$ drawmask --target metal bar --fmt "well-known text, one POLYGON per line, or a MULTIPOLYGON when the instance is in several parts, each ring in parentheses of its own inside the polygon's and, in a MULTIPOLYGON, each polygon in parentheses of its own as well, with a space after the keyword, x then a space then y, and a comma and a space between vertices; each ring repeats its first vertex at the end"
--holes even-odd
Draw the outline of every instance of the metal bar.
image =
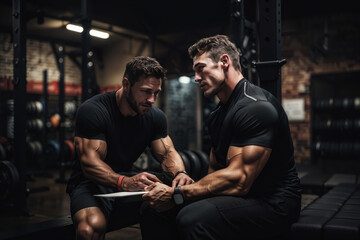
POLYGON ((91 27, 91 21, 88 17, 88 1, 86 0, 82 0, 81 3, 82 19, 82 23, 83 31, 81 37, 82 35, 82 98, 82 102, 86 101, 91 95, 91 76, 88 65, 91 65, 90 60, 92 56, 91 45, 91 40, 89 32, 91 27))
MULTIPOLYGON (((257 14, 259 42, 259 62, 274 61, 281 59, 281 0, 257 0, 257 14)), ((260 86, 272 93, 276 97, 281 101, 281 70, 279 65, 278 69, 274 69, 280 73, 268 76, 260 73, 261 69, 257 69, 260 76, 260 86)))
POLYGON ((64 112, 65 94, 65 63, 64 65, 65 59, 65 49, 63 44, 59 45, 57 49, 58 57, 57 61, 58 63, 60 75, 59 82, 59 99, 58 103, 60 119, 59 130, 59 135, 60 153, 59 160, 60 164, 59 175, 59 179, 56 181, 65 183, 66 182, 65 177, 65 157, 64 152, 65 148, 64 144, 65 140, 65 128, 64 124, 65 116, 64 112))
POLYGON ((26 132, 26 105, 27 101, 26 94, 26 86, 27 82, 26 77, 26 35, 25 2, 20 0, 13 0, 13 38, 14 58, 13 67, 14 65, 13 74, 14 96, 14 162, 19 174, 19 183, 16 191, 15 202, 16 210, 25 213, 29 216, 34 215, 26 210, 26 132))

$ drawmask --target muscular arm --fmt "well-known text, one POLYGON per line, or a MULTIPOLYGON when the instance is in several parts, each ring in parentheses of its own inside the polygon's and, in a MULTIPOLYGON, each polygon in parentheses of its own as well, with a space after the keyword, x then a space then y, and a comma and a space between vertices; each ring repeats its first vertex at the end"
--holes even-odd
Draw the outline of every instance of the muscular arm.
POLYGON ((174 177, 177 171, 184 170, 186 170, 185 169, 184 165, 180 156, 175 149, 172 141, 170 137, 168 135, 167 137, 158 139, 152 142, 151 144, 154 154, 156 158, 161 164, 162 169, 164 172, 170 176, 174 177))
POLYGON ((80 158, 81 167, 83 172, 86 177, 96 182, 115 188, 117 187, 117 181, 120 175, 116 173, 104 162, 107 152, 107 146, 105 141, 96 139, 89 139, 78 137, 74 137, 77 154, 80 158))
MULTIPOLYGON (((164 173, 173 178, 178 171, 184 171, 185 169, 182 159, 176 150, 170 137, 168 135, 167 137, 158 139, 152 142, 151 145, 152 149, 156 158, 161 164, 162 169, 164 173)), ((182 185, 191 183, 194 181, 190 177, 184 174, 179 174, 174 180, 172 185, 174 186, 178 185, 182 186, 182 185)))
MULTIPOLYGON (((271 149, 263 147, 251 145, 252 146, 239 147, 231 146, 228 151, 227 160, 227 167, 210 173, 206 176, 194 184, 182 187, 182 191, 186 199, 192 200, 217 195, 235 195, 242 196, 247 194, 256 178, 258 176, 265 165, 271 153, 271 149)), ((210 158, 210 162, 214 161, 214 154, 210 158)), ((208 170, 212 170, 211 166, 208 170)))

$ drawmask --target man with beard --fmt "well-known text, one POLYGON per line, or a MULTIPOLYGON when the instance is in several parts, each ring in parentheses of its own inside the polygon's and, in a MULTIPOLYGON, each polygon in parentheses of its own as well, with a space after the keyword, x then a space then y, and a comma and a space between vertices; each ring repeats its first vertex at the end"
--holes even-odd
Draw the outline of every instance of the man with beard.
POLYGON ((71 176, 68 183, 67 190, 70 196, 71 204, 71 213, 75 228, 77 239, 104 239, 108 226, 121 226, 133 224, 138 222, 139 210, 142 203, 142 199, 120 198, 103 198, 95 197, 94 194, 112 193, 119 191, 142 191, 148 186, 156 182, 176 186, 182 186, 193 182, 186 172, 181 158, 175 149, 172 141, 167 132, 167 124, 165 115, 160 109, 152 107, 161 89, 162 82, 165 78, 166 71, 154 58, 140 56, 133 58, 126 66, 121 88, 116 91, 97 95, 84 102, 78 109, 76 118, 75 137, 76 157, 71 176), (151 148, 156 158, 161 164, 163 173, 151 173, 147 172, 131 173, 132 165, 144 151, 148 145, 151 148))

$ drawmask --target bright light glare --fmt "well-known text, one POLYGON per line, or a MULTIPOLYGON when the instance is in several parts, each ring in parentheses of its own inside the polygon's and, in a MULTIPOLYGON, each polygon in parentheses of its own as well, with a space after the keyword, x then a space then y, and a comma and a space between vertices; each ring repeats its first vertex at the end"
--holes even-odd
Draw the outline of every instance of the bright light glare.
POLYGON ((89 32, 91 36, 97 37, 100 38, 105 39, 109 38, 109 33, 104 32, 92 29, 93 30, 89 30, 91 31, 89 32))
POLYGON ((67 24, 66 27, 68 30, 73 31, 80 33, 84 30, 83 29, 81 26, 71 24, 67 24))
MULTIPOLYGON (((89 33, 92 36, 100 38, 105 39, 109 38, 109 33, 97 30, 91 29, 89 33)), ((71 24, 67 24, 66 27, 66 29, 80 33, 84 32, 83 31, 83 27, 77 25, 71 24)))
POLYGON ((182 77, 178 77, 180 78, 178 79, 180 83, 187 84, 189 84, 191 79, 189 78, 191 77, 185 76, 180 76, 182 77))

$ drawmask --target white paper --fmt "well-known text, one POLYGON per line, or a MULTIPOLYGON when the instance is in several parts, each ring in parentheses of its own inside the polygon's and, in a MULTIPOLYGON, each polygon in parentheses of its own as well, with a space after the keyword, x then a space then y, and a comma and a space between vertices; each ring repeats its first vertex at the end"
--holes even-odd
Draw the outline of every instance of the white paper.
POLYGON ((148 192, 146 191, 138 191, 136 192, 120 192, 105 194, 96 194, 93 196, 100 197, 109 197, 107 198, 113 197, 115 198, 120 197, 124 197, 138 195, 142 195, 148 192))

